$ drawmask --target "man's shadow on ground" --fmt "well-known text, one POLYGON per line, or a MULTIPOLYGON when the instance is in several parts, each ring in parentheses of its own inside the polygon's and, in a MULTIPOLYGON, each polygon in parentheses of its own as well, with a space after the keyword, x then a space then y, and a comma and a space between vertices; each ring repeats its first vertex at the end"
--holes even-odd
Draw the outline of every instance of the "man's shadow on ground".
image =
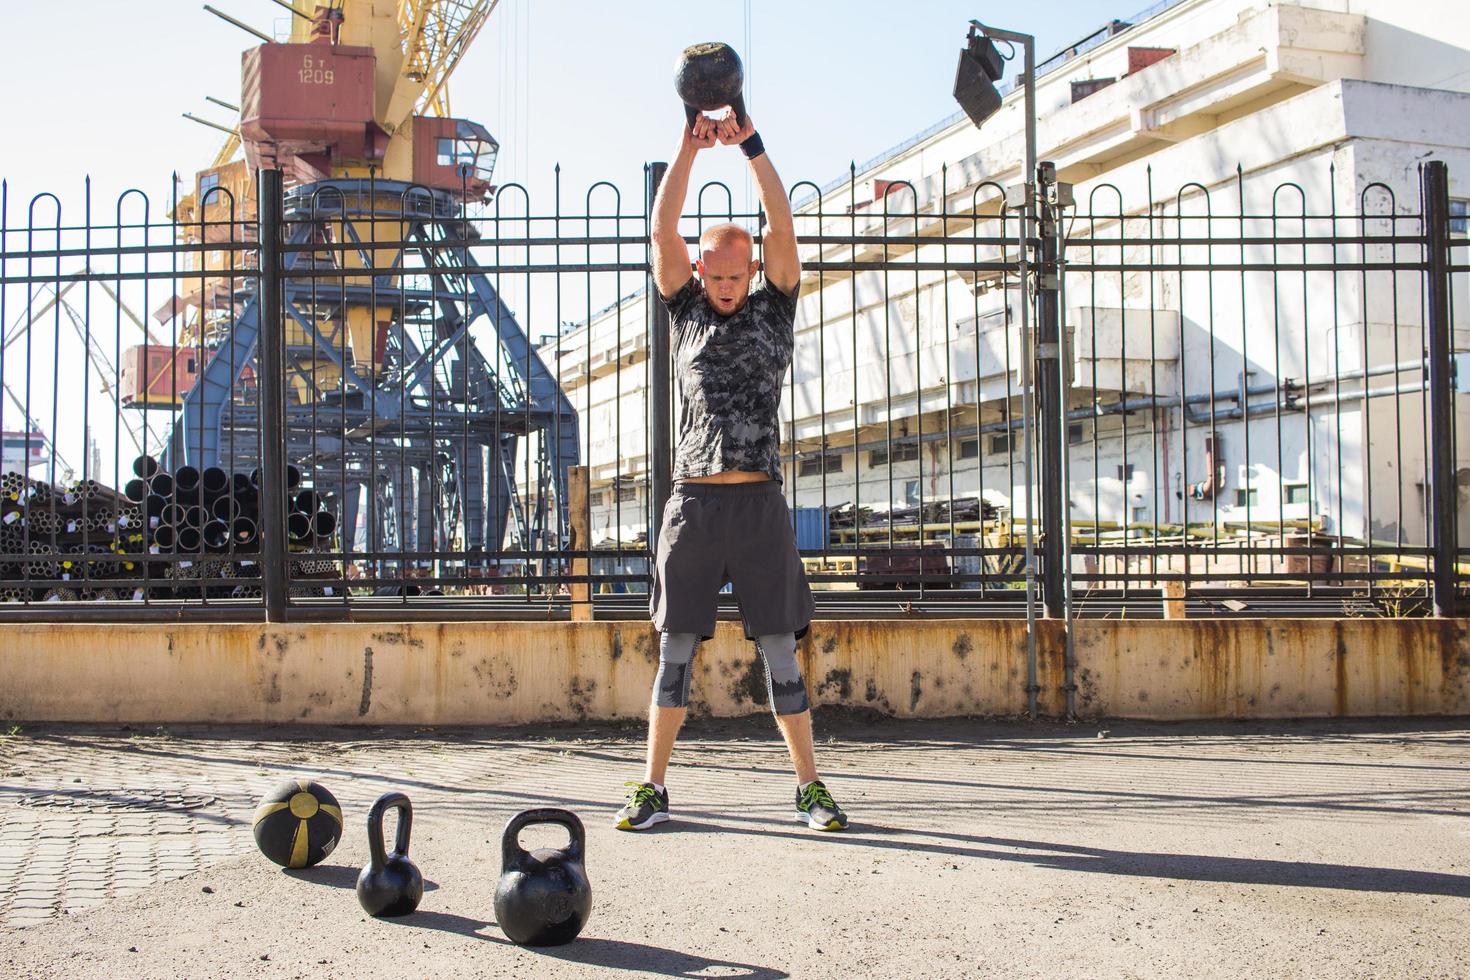
POLYGON ((1470 876, 1417 870, 1269 859, 1119 850, 1048 842, 979 836, 869 824, 854 824, 845 832, 815 833, 677 819, 654 827, 654 833, 719 833, 789 838, 845 846, 911 851, 987 860, 1004 861, 1069 871, 1208 882, 1326 888, 1359 891, 1470 897, 1470 876))

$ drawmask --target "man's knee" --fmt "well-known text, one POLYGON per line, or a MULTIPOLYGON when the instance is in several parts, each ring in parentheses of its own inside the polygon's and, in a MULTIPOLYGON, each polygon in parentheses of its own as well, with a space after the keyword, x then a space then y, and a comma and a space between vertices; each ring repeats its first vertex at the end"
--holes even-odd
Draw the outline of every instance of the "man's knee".
POLYGON ((794 633, 783 633, 757 637, 756 642, 757 648, 764 661, 769 696, 773 712, 777 715, 799 714, 810 709, 805 683, 796 658, 796 639, 794 633))
POLYGON ((658 707, 679 708, 687 707, 692 673, 691 665, 700 637, 693 633, 661 633, 659 667, 655 681, 654 702, 658 707))

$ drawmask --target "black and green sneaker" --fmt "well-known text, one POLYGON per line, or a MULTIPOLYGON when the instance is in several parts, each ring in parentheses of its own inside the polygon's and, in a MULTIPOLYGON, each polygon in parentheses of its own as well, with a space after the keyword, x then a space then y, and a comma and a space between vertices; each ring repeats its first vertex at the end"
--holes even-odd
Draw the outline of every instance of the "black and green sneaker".
POLYGON ((631 787, 626 804, 616 813, 616 829, 637 831, 647 829, 659 823, 669 820, 668 797, 666 789, 660 792, 652 783, 629 781, 623 785, 631 787))
POLYGON ((846 815, 835 802, 829 792, 821 781, 813 781, 803 789, 799 789, 796 795, 796 819, 805 822, 812 830, 829 831, 846 829, 847 825, 846 815))

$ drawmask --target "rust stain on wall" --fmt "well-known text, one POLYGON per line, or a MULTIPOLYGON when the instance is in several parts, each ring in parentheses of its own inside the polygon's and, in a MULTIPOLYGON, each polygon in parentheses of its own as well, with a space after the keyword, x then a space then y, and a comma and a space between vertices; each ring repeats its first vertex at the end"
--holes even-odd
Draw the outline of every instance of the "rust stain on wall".
POLYGON ((358 717, 366 716, 371 706, 373 675, 373 660, 374 652, 372 646, 368 646, 364 648, 363 663, 363 677, 361 695, 358 711, 358 717))
POLYGON ((840 703, 845 703, 850 700, 852 692, 852 674, 850 670, 839 668, 828 671, 818 687, 817 694, 823 696, 834 696, 840 703))
POLYGON ((372 633, 372 639, 376 642, 386 645, 400 645, 418 648, 424 648, 425 644, 424 640, 414 637, 408 629, 392 630, 372 633))
POLYGON ((1347 716, 1348 711, 1348 677, 1347 660, 1348 652, 1344 634, 1344 624, 1338 621, 1334 626, 1334 712, 1337 717, 1347 716))

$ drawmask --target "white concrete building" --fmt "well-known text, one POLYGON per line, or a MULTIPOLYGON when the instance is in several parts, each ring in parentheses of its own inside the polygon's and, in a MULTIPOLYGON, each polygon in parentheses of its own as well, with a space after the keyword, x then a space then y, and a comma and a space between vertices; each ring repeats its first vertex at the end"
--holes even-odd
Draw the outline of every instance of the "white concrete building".
MULTIPOLYGON (((1419 246, 1348 242, 1296 251, 1252 240, 1335 234, 1340 238, 1419 234, 1418 221, 1356 218, 1419 211, 1419 165, 1430 157, 1448 162, 1452 195, 1470 199, 1470 23, 1462 0, 1181 0, 1135 25, 1106 29, 1082 49, 1042 67, 1037 86, 1039 152, 1073 188, 1080 217, 1069 229, 1071 263, 1129 266, 1121 271, 1067 273, 1064 298, 1074 413, 1069 429, 1070 497, 1074 521, 1141 526, 1311 519, 1327 535, 1411 544, 1425 542, 1422 277, 1415 272, 1328 272, 1334 263, 1421 261, 1419 246), (1323 266, 1306 272, 1243 272, 1231 266, 1272 261, 1323 266), (1212 237, 1214 244, 1151 248, 1127 242, 1150 234, 1159 239, 1212 237), (1170 264, 1225 266, 1214 272, 1164 270, 1170 264), (1295 394, 1276 410, 1277 394, 1289 381, 1295 394)), ((1025 517, 1018 437, 1009 434, 1020 413, 1018 293, 989 274, 891 271, 805 275, 797 327, 797 351, 783 404, 788 496, 798 507, 858 503, 876 509, 977 494, 1016 517, 1025 517)), ((798 208, 798 234, 907 236, 913 244, 888 247, 892 260, 951 264, 997 259, 998 249, 959 246, 954 237, 999 235, 997 220, 939 222, 935 213, 996 215, 1001 187, 1021 182, 1023 115, 1019 90, 979 130, 961 114, 868 168, 798 208)), ((640 293, 578 325, 542 350, 581 413, 585 458, 591 467, 594 542, 631 541, 645 529, 647 309, 640 293)), ((1459 275, 1454 298, 1456 350, 1470 350, 1470 276, 1459 275)), ((1470 468, 1470 369, 1456 398, 1459 467, 1470 468)), ((1461 544, 1470 543, 1469 468, 1461 481, 1461 544)), ((826 258, 851 261, 853 246, 832 245, 826 258)))

